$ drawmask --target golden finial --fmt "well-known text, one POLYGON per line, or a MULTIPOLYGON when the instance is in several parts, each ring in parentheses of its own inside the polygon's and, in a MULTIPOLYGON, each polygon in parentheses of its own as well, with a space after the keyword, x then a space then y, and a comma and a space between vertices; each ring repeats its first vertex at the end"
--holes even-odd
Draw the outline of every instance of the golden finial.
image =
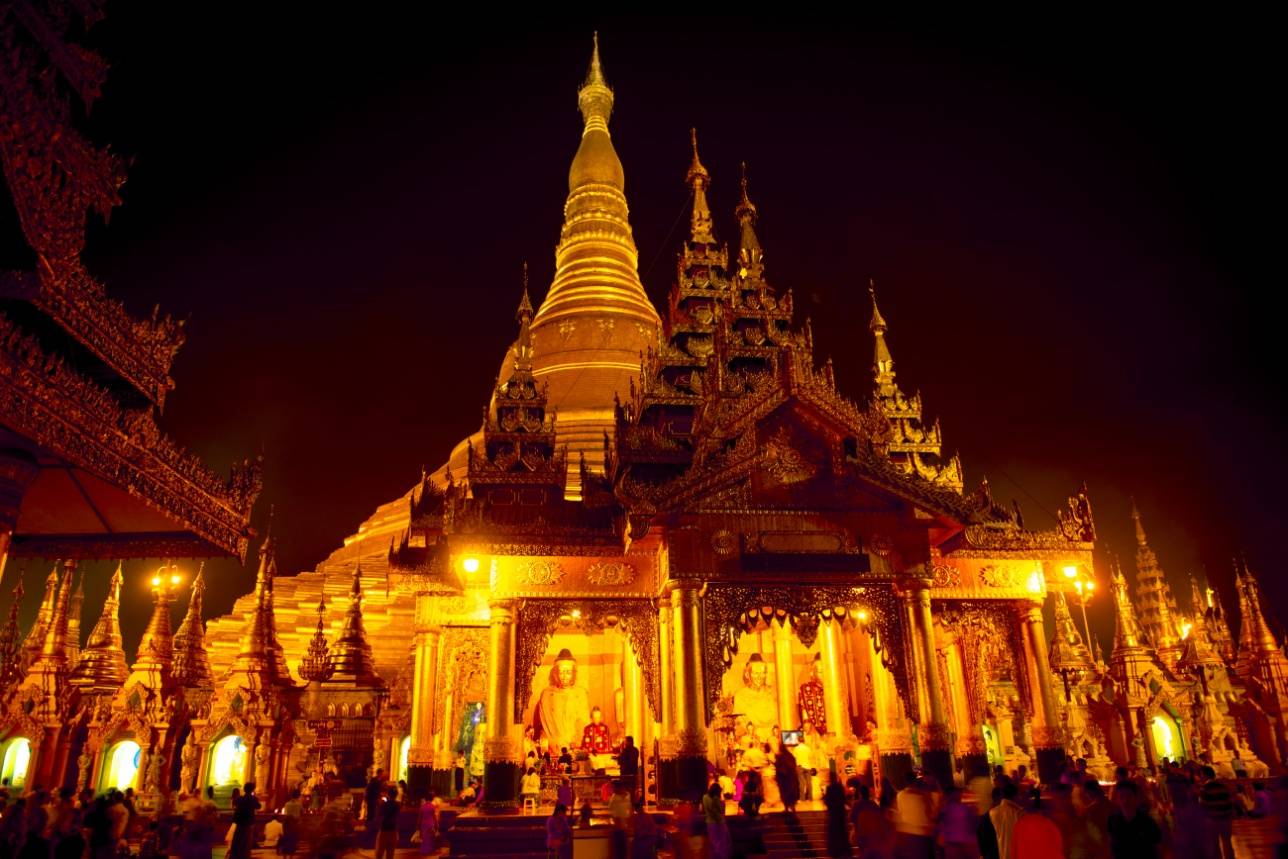
POLYGON ((709 184, 710 175, 702 164, 698 155, 696 129, 691 127, 691 141, 693 153, 692 161, 686 175, 686 181, 693 189, 693 209, 691 219, 691 232, 690 241, 696 244, 714 244, 715 240, 712 224, 712 219, 705 191, 709 184))
POLYGON ((748 167, 747 162, 743 161, 740 164, 740 200, 735 210, 736 215, 741 221, 745 215, 749 215, 753 222, 758 213, 756 207, 749 197, 748 167))
POLYGON ((586 79, 578 92, 578 100, 585 124, 584 133, 598 129, 606 132, 613 104, 613 93, 604 76, 600 59, 597 30, 594 35, 592 56, 586 79))
POLYGON ((741 163, 741 176, 740 183, 741 193, 740 200, 735 209, 735 213, 740 225, 740 246, 738 254, 739 274, 742 278, 756 280, 763 275, 763 251, 755 231, 755 225, 757 217, 757 209, 750 199, 748 192, 747 165, 745 161, 741 163))
POLYGON ((517 319, 523 321, 526 316, 529 320, 533 313, 533 309, 529 295, 529 272, 528 261, 523 261, 522 280, 523 289, 521 301, 517 313, 517 319))
POLYGON ((896 393, 894 362, 884 336, 888 327, 878 308, 874 279, 870 278, 868 288, 872 304, 872 313, 869 328, 874 337, 874 350, 873 373, 879 397, 888 397, 896 393))
POLYGON ((1147 542, 1146 536, 1139 511, 1133 496, 1130 500, 1131 502, 1131 515, 1134 523, 1136 539, 1139 546, 1144 546, 1147 542))

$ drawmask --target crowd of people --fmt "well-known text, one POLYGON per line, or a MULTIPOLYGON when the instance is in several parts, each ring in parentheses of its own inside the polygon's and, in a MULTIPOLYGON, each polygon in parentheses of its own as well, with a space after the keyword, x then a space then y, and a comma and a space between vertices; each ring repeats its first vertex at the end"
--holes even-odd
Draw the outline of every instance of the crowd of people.
MULTIPOLYGON (((826 812, 827 856, 887 859, 1143 859, 1168 856, 1177 859, 1234 859, 1232 834, 1235 818, 1243 816, 1262 820, 1260 846, 1288 857, 1288 775, 1273 782, 1220 780, 1212 767, 1197 763, 1177 764, 1164 761, 1159 769, 1146 774, 1120 767, 1112 783, 1103 783, 1087 772, 1085 761, 1070 761, 1057 782, 1039 787, 1023 766, 1008 774, 1000 767, 973 773, 964 786, 942 785, 929 773, 910 771, 899 790, 886 778, 876 785, 856 775, 843 784, 832 771, 824 771, 821 799, 826 812)), ((725 809, 732 802, 740 816, 758 819, 766 799, 755 768, 739 775, 732 790, 715 778, 701 801, 678 809, 675 855, 727 859, 734 851, 725 809)), ((792 815, 799 800, 792 761, 783 759, 774 766, 782 812, 792 815)))

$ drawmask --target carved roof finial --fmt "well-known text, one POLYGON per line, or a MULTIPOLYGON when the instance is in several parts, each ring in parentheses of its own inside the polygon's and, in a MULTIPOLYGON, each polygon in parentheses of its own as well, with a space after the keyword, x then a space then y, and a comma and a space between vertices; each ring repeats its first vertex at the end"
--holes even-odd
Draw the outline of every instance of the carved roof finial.
POLYGON ((355 565, 344 625, 331 652, 330 663, 334 678, 339 678, 362 685, 381 685, 380 679, 376 676, 372 649, 366 638, 362 610, 363 592, 360 562, 355 565))
POLYGON ((894 360, 884 337, 888 327, 880 312, 877 301, 874 279, 869 279, 868 289, 872 305, 872 313, 869 328, 874 338, 874 352, 873 367, 874 379, 879 397, 888 397, 896 394, 894 360))
POLYGON ((302 679, 308 682, 324 682, 332 676, 331 658, 325 634, 325 619, 326 607, 325 598, 320 598, 317 610, 317 623, 315 632, 310 641, 306 654, 301 663, 299 673, 302 679))

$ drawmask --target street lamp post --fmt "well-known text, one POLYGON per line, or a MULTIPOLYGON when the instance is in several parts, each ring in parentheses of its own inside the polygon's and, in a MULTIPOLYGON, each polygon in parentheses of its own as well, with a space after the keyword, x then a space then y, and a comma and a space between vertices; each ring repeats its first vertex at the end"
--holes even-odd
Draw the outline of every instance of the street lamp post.
POLYGON ((1092 641, 1086 609, 1086 603, 1094 591, 1095 587, 1095 580, 1089 577, 1084 578, 1080 573, 1079 567, 1074 566, 1066 566, 1063 571, 1066 577, 1074 580, 1072 583, 1079 596, 1079 603, 1083 621, 1087 647, 1092 650, 1092 641))

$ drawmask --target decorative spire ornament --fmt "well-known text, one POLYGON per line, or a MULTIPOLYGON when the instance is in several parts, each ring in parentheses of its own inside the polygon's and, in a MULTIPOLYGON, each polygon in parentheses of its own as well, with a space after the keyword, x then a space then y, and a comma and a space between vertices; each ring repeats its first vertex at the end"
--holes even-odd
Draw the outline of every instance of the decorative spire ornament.
POLYGON ((186 687, 204 687, 213 684, 213 674, 205 644, 205 628, 203 618, 204 588, 204 562, 199 568, 191 587, 189 604, 184 617, 173 639, 174 656, 173 673, 176 683, 186 687))
POLYGON ((330 679, 334 672, 331 663, 330 655, 325 633, 325 622, 326 606, 324 598, 319 600, 317 611, 317 623, 315 633, 311 639, 306 653, 300 665, 299 674, 307 683, 324 682, 330 679))
POLYGON ((710 174, 699 159, 696 129, 691 127, 692 160, 686 176, 686 182, 691 188, 693 196, 693 207, 691 217, 691 225, 690 242, 696 244, 714 244, 715 240, 711 214, 707 200, 706 191, 710 184, 710 174))
POLYGON ((330 660, 333 680, 344 680, 361 685, 380 685, 381 681, 375 674, 371 645, 366 640, 362 611, 363 592, 360 562, 355 565, 344 625, 331 651, 330 660))
POLYGON ((71 684, 85 691, 91 690, 103 693, 113 692, 123 684, 129 675, 124 650, 119 618, 120 599, 123 582, 123 566, 119 563, 109 582, 108 593, 101 614, 88 639, 70 679, 71 684))

